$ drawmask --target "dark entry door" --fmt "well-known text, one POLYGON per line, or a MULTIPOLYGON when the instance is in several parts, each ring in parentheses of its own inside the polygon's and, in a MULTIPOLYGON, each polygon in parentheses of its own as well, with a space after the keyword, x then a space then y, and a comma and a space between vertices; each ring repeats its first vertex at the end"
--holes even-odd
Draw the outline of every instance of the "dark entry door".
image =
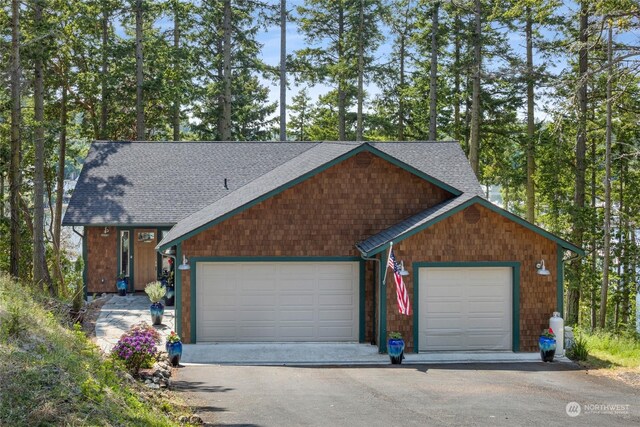
POLYGON ((134 236, 134 286, 135 290, 143 290, 148 283, 157 280, 157 257, 155 249, 157 238, 157 231, 154 229, 135 229, 134 236))

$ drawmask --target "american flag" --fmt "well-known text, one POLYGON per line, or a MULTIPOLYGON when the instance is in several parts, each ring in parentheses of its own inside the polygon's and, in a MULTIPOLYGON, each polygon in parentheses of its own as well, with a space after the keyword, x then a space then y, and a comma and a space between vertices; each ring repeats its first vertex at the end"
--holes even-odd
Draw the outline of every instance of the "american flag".
POLYGON ((399 266, 395 259, 395 257, 393 253, 393 249, 391 249, 389 254, 388 263, 388 267, 392 268, 396 285, 397 300, 400 313, 406 315, 410 315, 410 303, 408 293, 401 274, 399 266))

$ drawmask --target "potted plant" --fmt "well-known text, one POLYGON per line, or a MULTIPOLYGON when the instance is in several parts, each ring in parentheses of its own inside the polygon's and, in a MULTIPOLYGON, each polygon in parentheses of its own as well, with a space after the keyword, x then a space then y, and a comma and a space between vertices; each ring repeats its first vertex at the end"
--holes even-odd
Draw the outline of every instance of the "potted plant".
POLYGON ((163 270, 161 278, 161 282, 166 288, 165 305, 169 307, 174 306, 175 289, 174 286, 174 272, 172 271, 163 270))
POLYGON ((401 364, 404 357, 404 350, 405 344, 403 339, 401 333, 397 332, 390 332, 388 335, 388 353, 392 364, 401 364))
POLYGON ((542 361, 547 362, 552 362, 555 354, 556 346, 556 337, 554 332, 552 328, 544 330, 542 334, 539 338, 539 345, 542 361))
POLYGON ((155 281, 150 283, 146 285, 145 290, 149 298, 152 303, 150 309, 152 320, 152 325, 160 325, 162 322, 162 318, 164 311, 164 306, 161 301, 166 293, 166 289, 159 281, 155 281))
POLYGON ((127 284, 126 278, 123 274, 119 274, 117 277, 116 285, 119 297, 120 296, 126 296, 126 292, 127 284))
POLYGON ((166 345, 166 350, 168 354, 169 361, 172 366, 177 367, 180 361, 182 353, 182 343, 180 337, 172 330, 167 338, 166 345))

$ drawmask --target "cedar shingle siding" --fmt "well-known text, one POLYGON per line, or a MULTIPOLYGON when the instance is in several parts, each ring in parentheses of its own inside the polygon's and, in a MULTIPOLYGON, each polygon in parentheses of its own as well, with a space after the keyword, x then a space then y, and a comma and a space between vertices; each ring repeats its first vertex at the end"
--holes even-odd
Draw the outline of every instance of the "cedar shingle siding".
MULTIPOLYGON (((404 170, 368 153, 361 153, 183 242, 183 253, 190 257, 331 256, 360 256, 353 244, 380 231, 411 215, 450 198, 450 194, 404 170)), ((479 261, 521 261, 520 317, 521 351, 535 351, 537 337, 548 321, 549 314, 556 309, 556 272, 552 261, 556 259, 556 243, 481 206, 475 205, 397 244, 394 248, 398 260, 404 260, 406 268, 412 273, 405 281, 413 303, 413 276, 410 263, 421 261, 444 262, 479 261), (546 259, 552 275, 545 277, 537 275, 533 265, 542 258, 546 259)), ((398 313, 393 280, 387 280, 387 331, 402 331, 409 351, 413 351, 413 316, 403 316, 398 313)), ((372 309, 375 281, 372 271, 373 262, 367 264, 365 295, 365 342, 371 342, 373 316, 372 309)), ((188 340, 190 333, 190 274, 182 274, 182 336, 188 340)))
POLYGON ((85 227, 87 243, 87 273, 87 291, 89 294, 116 291, 117 263, 117 233, 115 227, 110 227, 108 236, 103 236, 104 227, 85 227))
MULTIPOLYGON (((415 213, 451 197, 449 193, 422 179, 370 153, 360 153, 275 196, 236 215, 227 220, 192 237, 183 242, 183 252, 187 257, 288 256, 359 256, 355 243, 390 226, 415 213)), ((190 332, 190 275, 182 273, 182 337, 188 339, 190 332)), ((369 319, 365 327, 367 341, 371 340, 371 302, 369 297, 366 301, 365 312, 369 319)), ((373 280, 366 280, 366 296, 372 296, 373 280)))

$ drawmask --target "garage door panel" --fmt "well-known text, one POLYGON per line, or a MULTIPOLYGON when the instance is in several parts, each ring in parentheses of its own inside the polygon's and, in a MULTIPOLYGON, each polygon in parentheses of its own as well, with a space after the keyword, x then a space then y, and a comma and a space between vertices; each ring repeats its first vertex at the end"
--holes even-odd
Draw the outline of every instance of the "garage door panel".
POLYGON ((434 314, 441 314, 445 315, 449 313, 459 313, 462 309, 462 303, 458 301, 435 301, 426 304, 426 309, 427 313, 434 314))
POLYGON ((252 263, 197 263, 197 311, 197 341, 279 342, 296 341, 358 341, 359 267, 358 262, 256 262, 252 263))
POLYGON ((419 269, 419 346, 421 351, 482 350, 510 350, 512 334, 511 314, 512 284, 512 269, 505 267, 468 267, 454 268, 424 267, 419 269))

